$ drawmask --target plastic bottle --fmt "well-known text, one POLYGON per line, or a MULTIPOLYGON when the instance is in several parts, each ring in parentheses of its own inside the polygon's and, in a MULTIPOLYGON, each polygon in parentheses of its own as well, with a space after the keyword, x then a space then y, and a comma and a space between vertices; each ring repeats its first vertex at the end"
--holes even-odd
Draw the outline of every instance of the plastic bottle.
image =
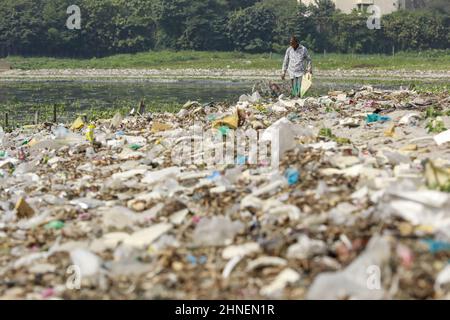
POLYGON ((54 132, 56 139, 63 139, 67 137, 70 131, 63 126, 58 126, 55 130, 54 132))
POLYGON ((4 144, 3 143, 3 139, 5 134, 3 129, 0 125, 0 145, 4 144))
POLYGON ((86 139, 91 143, 93 143, 95 139, 94 134, 95 125, 94 124, 90 124, 88 127, 88 129, 86 133, 86 139))
POLYGON ((299 179, 299 175, 300 175, 298 170, 294 168, 290 168, 286 170, 285 175, 284 175, 288 182, 289 186, 295 185, 298 181, 299 179))

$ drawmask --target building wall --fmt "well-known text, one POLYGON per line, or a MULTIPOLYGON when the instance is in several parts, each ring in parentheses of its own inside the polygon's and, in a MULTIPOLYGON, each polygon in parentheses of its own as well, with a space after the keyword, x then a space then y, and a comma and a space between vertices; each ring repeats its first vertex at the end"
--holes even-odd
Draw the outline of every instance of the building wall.
MULTIPOLYGON (((388 14, 398 10, 399 8, 404 9, 405 7, 405 0, 332 0, 335 4, 337 9, 338 9, 345 13, 350 13, 354 9, 358 9, 358 4, 362 4, 371 5, 371 4, 376 5, 380 7, 381 15, 388 14)), ((313 0, 299 0, 297 1, 307 5, 315 2, 313 0)))

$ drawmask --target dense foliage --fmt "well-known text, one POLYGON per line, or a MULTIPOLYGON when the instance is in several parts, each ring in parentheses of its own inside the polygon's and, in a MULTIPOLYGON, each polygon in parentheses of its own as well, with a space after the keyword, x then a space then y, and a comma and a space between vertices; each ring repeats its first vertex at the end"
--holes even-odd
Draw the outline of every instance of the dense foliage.
POLYGON ((427 9, 400 11, 382 17, 380 29, 369 30, 366 24, 368 13, 354 11, 350 14, 344 14, 336 10, 331 0, 315 0, 316 4, 308 6, 298 4, 296 0, 79 0, 2 0, 0 7, 0 56, 15 55, 37 55, 79 57, 98 57, 119 53, 130 53, 163 49, 177 49, 261 52, 281 52, 286 48, 290 34, 297 34, 305 45, 313 51, 325 52, 379 53, 403 50, 449 49, 450 20, 447 0, 415 0, 427 4, 427 9), (75 2, 81 9, 81 29, 70 30, 65 26, 69 15, 65 10, 75 2))

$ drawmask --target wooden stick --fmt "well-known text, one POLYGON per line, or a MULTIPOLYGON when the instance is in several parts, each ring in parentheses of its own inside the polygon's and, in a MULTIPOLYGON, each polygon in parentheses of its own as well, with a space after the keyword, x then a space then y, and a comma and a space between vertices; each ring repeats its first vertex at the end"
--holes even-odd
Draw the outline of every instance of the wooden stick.
POLYGON ((40 113, 39 115, 39 110, 36 110, 34 117, 34 124, 37 125, 39 124, 39 117, 40 113))
POLYGON ((53 123, 56 123, 57 121, 57 108, 56 104, 54 105, 53 106, 53 123))

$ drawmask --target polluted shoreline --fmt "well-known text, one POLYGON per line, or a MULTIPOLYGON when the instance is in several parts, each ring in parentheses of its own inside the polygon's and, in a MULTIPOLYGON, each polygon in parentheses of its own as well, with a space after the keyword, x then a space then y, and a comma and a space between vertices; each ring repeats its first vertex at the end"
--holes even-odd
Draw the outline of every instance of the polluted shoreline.
POLYGON ((0 133, 0 299, 450 299, 450 98, 448 93, 437 94, 363 87, 357 90, 334 91, 322 96, 299 99, 269 97, 270 90, 262 89, 232 104, 187 102, 178 113, 148 113, 142 105, 125 118, 118 114, 111 119, 89 122, 79 117, 70 125, 45 123, 0 133), (254 149, 246 145, 253 137, 257 142, 254 149))

